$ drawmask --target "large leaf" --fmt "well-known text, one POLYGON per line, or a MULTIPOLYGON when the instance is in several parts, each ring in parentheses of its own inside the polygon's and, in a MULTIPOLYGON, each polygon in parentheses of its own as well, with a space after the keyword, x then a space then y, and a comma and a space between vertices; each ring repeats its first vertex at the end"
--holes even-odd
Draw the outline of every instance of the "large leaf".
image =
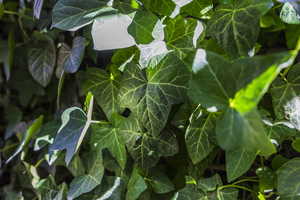
POLYGON ((100 184, 104 173, 104 167, 102 161, 102 153, 99 151, 92 151, 86 156, 89 156, 89 159, 87 160, 88 170, 87 174, 82 176, 78 176, 74 178, 70 185, 70 188, 68 194, 68 199, 73 199, 81 195, 82 194, 92 191, 96 186, 100 184))
POLYGON ((80 84, 81 90, 85 93, 92 92, 97 102, 103 110, 105 113, 108 119, 111 119, 111 115, 114 113, 118 113, 120 111, 119 100, 118 102, 119 96, 119 90, 120 84, 119 75, 117 74, 109 73, 103 70, 95 68, 88 68, 86 72, 82 72, 79 74, 80 84))
POLYGON ((216 129, 217 139, 218 143, 223 149, 228 150, 233 150, 237 148, 244 148, 248 151, 260 151, 260 154, 263 155, 268 156, 276 152, 275 146, 271 142, 265 131, 260 117, 256 110, 251 111, 244 115, 242 115, 238 112, 232 108, 228 108, 225 112, 221 119, 217 122, 216 129))
POLYGON ((215 145, 210 141, 212 136, 214 135, 214 129, 215 125, 214 121, 214 114, 212 113, 207 114, 203 113, 204 111, 199 105, 198 107, 193 113, 190 118, 190 123, 186 130, 185 138, 186 142, 187 149, 192 161, 196 164, 197 163, 201 161, 208 156, 208 155, 213 149, 215 145))
POLYGON ((226 151, 226 165, 227 181, 230 182, 231 182, 242 175, 249 170, 256 157, 256 152, 254 152, 248 151, 243 148, 238 148, 240 149, 235 149, 231 151, 226 151))
POLYGON ((142 70, 141 71, 137 65, 131 63, 127 67, 121 83, 122 86, 120 90, 121 102, 122 106, 129 108, 147 130, 150 134, 158 135, 165 125, 172 105, 176 103, 180 103, 184 98, 186 90, 186 83, 188 78, 188 74, 186 68, 178 58, 172 54, 169 54, 159 62, 157 66, 142 70))
POLYGON ((64 111, 61 118, 62 120, 62 124, 57 134, 53 143, 50 147, 49 151, 52 152, 56 150, 62 150, 66 149, 66 153, 65 160, 67 164, 69 164, 73 156, 79 148, 82 142, 82 141, 88 130, 90 125, 93 107, 93 97, 92 97, 89 104, 89 109, 87 115, 85 114, 83 110, 77 107, 72 107, 64 111))
POLYGON ((211 52, 198 49, 194 55, 192 66, 193 75, 190 81, 190 85, 189 94, 192 100, 196 103, 200 103, 207 108, 214 106, 219 109, 224 109, 230 104, 238 110, 243 113, 255 108, 258 102, 266 91, 271 83, 276 77, 282 68, 289 65, 291 56, 287 53, 274 54, 263 56, 257 56, 250 58, 246 58, 229 61, 217 54, 211 52), (234 99, 233 101, 229 99, 234 99))
POLYGON ((52 26, 63 30, 74 31, 75 31, 84 26, 88 24, 92 23, 93 20, 95 16, 108 12, 112 10, 111 8, 106 7, 106 2, 95 0, 59 0, 55 5, 53 9, 53 11, 52 26))
POLYGON ((300 129, 299 112, 299 106, 298 106, 300 99, 300 92, 299 94, 300 84, 299 74, 300 70, 300 64, 299 64, 292 66, 292 67, 287 76, 285 79, 279 78, 275 81, 271 90, 272 97, 275 113, 278 118, 281 119, 287 118, 298 130, 300 129))
POLYGON ((209 35, 213 36, 224 49, 230 54, 237 57, 240 56, 248 56, 249 51, 253 48, 256 42, 259 32, 259 18, 267 12, 273 5, 272 0, 243 0, 239 1, 234 1, 230 4, 220 5, 216 10, 213 16, 209 21, 208 26, 208 31, 209 35))
POLYGON ((153 14, 151 12, 143 11, 138 11, 134 16, 134 17, 131 24, 130 24, 128 28, 128 32, 132 35, 135 40, 137 44, 147 44, 153 41, 154 39, 152 33, 156 24, 158 21, 158 17, 157 17, 153 14))
POLYGON ((295 200, 299 199, 300 187, 299 189, 300 169, 300 160, 299 158, 295 158, 291 160, 290 160, 283 165, 283 166, 278 169, 277 174, 277 181, 278 187, 277 185, 278 192, 282 199, 291 200, 295 200))
POLYGON ((44 87, 45 87, 50 83, 54 69, 56 61, 56 50, 55 45, 52 39, 46 35, 37 35, 36 33, 36 40, 33 46, 34 47, 29 48, 28 56, 28 60, 29 70, 32 76, 38 83, 44 87))

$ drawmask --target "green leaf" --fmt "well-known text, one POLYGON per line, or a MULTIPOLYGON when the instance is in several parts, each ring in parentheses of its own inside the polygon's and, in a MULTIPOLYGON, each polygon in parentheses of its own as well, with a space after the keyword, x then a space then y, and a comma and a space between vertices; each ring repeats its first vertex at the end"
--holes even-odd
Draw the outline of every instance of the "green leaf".
POLYGON ((0 3, 0 20, 4 14, 4 4, 2 3, 0 3))
POLYGON ((203 178, 198 181, 197 187, 203 191, 206 192, 210 192, 215 191, 218 187, 219 186, 223 185, 221 178, 219 175, 220 174, 215 174, 215 175, 208 178, 203 178))
POLYGON ((40 150, 46 146, 53 143, 55 135, 59 129, 60 125, 61 124, 57 121, 50 121, 42 126, 40 131, 39 132, 35 141, 34 148, 35 151, 39 151, 40 150))
POLYGON ((287 119, 294 125, 296 129, 300 130, 300 124, 298 110, 299 94, 300 96, 299 90, 300 86, 299 75, 300 69, 299 71, 300 65, 300 64, 295 64, 297 65, 292 66, 288 74, 286 79, 282 80, 284 79, 279 78, 275 81, 272 88, 271 89, 272 99, 275 113, 279 120, 280 119, 287 119))
POLYGON ((204 29, 202 24, 200 21, 190 18, 186 19, 180 16, 177 17, 173 19, 170 19, 165 22, 166 26, 164 30, 166 43, 169 50, 175 50, 175 51, 179 58, 183 59, 192 51, 197 47, 197 42, 200 36, 204 29))
POLYGON ((175 189, 173 184, 166 174, 165 174, 159 170, 155 169, 152 169, 150 173, 148 178, 147 179, 154 192, 158 194, 162 194, 170 192, 174 190, 175 189))
POLYGON ((68 56, 65 60, 63 65, 64 67, 64 71, 68 73, 73 73, 77 72, 80 66, 84 55, 85 49, 85 38, 78 36, 73 39, 73 45, 71 50, 68 56))
POLYGON ((13 159, 27 147, 31 141, 31 139, 35 137, 35 136, 38 132, 39 131, 41 126, 42 126, 44 116, 39 116, 41 117, 37 118, 27 130, 22 141, 19 146, 16 150, 13 155, 9 157, 9 158, 6 162, 6 164, 10 162, 13 159))
POLYGON ((248 151, 260 151, 259 153, 262 155, 268 156, 276 152, 275 146, 271 142, 270 138, 266 134, 263 126, 262 121, 258 113, 254 110, 243 115, 242 115, 235 110, 230 108, 228 108, 225 112, 221 119, 217 123, 216 127, 217 139, 218 143, 223 149, 228 150, 233 150, 236 148, 244 148, 248 151))
POLYGON ((275 174, 270 168, 266 167, 261 167, 256 170, 256 173, 259 178, 259 191, 263 193, 265 191, 272 190, 274 189, 275 181, 275 174))
POLYGON ((93 98, 92 98, 89 105, 89 109, 87 115, 85 114, 83 110, 77 107, 73 107, 68 109, 64 111, 61 118, 62 120, 62 124, 57 134, 53 143, 50 147, 49 151, 52 152, 56 150, 62 150, 66 149, 67 153, 66 151, 65 161, 68 165, 70 162, 73 156, 79 148, 80 144, 81 146, 82 141, 88 130, 91 122, 91 117, 93 109, 93 98))
POLYGON ((241 176, 249 170, 254 161, 256 157, 256 152, 247 151, 247 150, 243 148, 238 148, 240 149, 235 149, 230 151, 226 151, 226 157, 225 155, 226 161, 226 165, 227 181, 230 182, 234 181, 236 179, 241 176))
POLYGON ((194 0, 184 6, 180 9, 181 13, 188 14, 190 16, 192 16, 200 18, 204 15, 205 15, 210 11, 211 11, 213 7, 213 3, 212 0, 194 0))
POLYGON ((119 128, 120 124, 124 119, 120 116, 115 115, 112 119, 113 119, 112 125, 107 125, 93 124, 92 126, 93 134, 92 139, 91 141, 93 146, 100 148, 100 150, 107 148, 113 156, 118 162, 118 163, 124 170, 126 163, 127 159, 127 155, 126 151, 124 137, 123 139, 122 133, 119 128))
POLYGON ((135 13, 132 23, 129 25, 128 29, 128 33, 133 36, 137 44, 147 44, 153 41, 154 40, 153 33, 154 28, 156 25, 159 19, 155 15, 150 12, 140 10, 135 13))
POLYGON ((224 109, 230 104, 240 112, 243 113, 255 108, 257 104, 270 85, 273 79, 277 76, 281 69, 289 65, 292 60, 291 54, 285 53, 281 53, 262 56, 257 56, 250 58, 237 59, 231 62, 219 55, 211 52, 198 49, 193 55, 194 59, 192 66, 193 74, 190 83, 189 95, 194 102, 202 105, 207 108, 214 106, 218 109, 224 109), (229 100, 234 98, 234 100, 229 100))
POLYGON ((217 190, 217 196, 218 200, 236 200, 238 199, 239 191, 239 190, 231 188, 228 189, 226 188, 227 189, 217 190))
POLYGON ((153 12, 157 13, 161 15, 168 16, 170 16, 174 10, 176 6, 176 4, 171 0, 166 0, 162 1, 158 0, 141 0, 141 1, 145 7, 153 12))
POLYGON ((214 149, 215 145, 210 141, 212 136, 214 135, 214 129, 215 125, 214 114, 212 113, 206 114, 202 112, 204 112, 200 106, 197 107, 197 108, 192 114, 190 118, 190 123, 186 130, 185 138, 186 142, 186 146, 190 157, 194 164, 195 164, 201 161, 208 156, 209 153, 214 149))
POLYGON ((120 177, 106 177, 106 179, 104 179, 105 183, 106 184, 102 184, 105 186, 105 189, 101 191, 101 195, 100 197, 98 193, 97 195, 97 200, 122 200, 123 185, 125 185, 120 177))
POLYGON ((111 8, 106 7, 105 1, 103 2, 96 0, 59 0, 55 5, 53 8, 52 21, 52 27, 58 28, 64 30, 71 31, 75 31, 84 26, 90 24, 93 20, 95 16, 108 12, 112 10, 111 8))
POLYGON ((97 186, 100 184, 104 173, 104 167, 102 161, 102 153, 99 151, 92 151, 86 156, 89 156, 88 163, 86 163, 88 166, 87 174, 82 176, 76 176, 73 180, 70 185, 70 188, 68 194, 68 199, 73 199, 85 193, 87 193, 91 191, 97 186))
POLYGON ((143 177, 138 173, 138 171, 137 167, 134 167, 134 168, 129 181, 128 183, 126 196, 126 200, 137 200, 140 196, 147 188, 147 186, 145 182, 143 177))
POLYGON ((297 151, 298 152, 300 152, 300 138, 295 138, 297 139, 293 140, 292 145, 293 149, 297 151))
POLYGON ((158 135, 165 125, 172 105, 183 101, 186 90, 186 85, 188 77, 188 73, 185 67, 179 59, 172 54, 167 54, 155 67, 142 70, 140 70, 138 66, 130 63, 126 68, 121 84, 120 97, 121 106, 130 109, 134 116, 138 118, 142 125, 142 126, 146 128, 148 132, 154 135, 158 135))
POLYGON ((292 24, 300 24, 300 16, 297 12, 297 11, 291 3, 287 2, 285 2, 281 10, 280 15, 281 20, 285 22, 285 23, 292 24))
POLYGON ((205 197, 205 195, 198 189, 195 181, 191 181, 187 180, 186 185, 184 188, 175 193, 172 199, 173 200, 190 200, 201 199, 205 197))
POLYGON ((299 158, 295 158, 286 162, 282 167, 281 166, 277 172, 277 189, 279 194, 282 199, 291 200, 295 199, 299 199, 300 188, 298 186, 300 178, 300 160, 299 158))
POLYGON ((101 108, 102 108, 106 115, 108 119, 111 119, 112 114, 115 113, 119 113, 120 111, 119 98, 119 90, 120 84, 119 75, 117 74, 109 73, 103 70, 95 68, 88 68, 86 72, 79 72, 80 88, 86 95, 89 91, 92 92, 97 102, 101 108))
POLYGON ((56 50, 54 42, 51 38, 46 35, 36 34, 35 37, 36 40, 33 46, 29 48, 28 56, 28 60, 29 70, 34 80, 44 87, 45 87, 50 83, 56 62, 56 50))
POLYGON ((229 4, 220 5, 216 10, 212 17, 209 21, 208 26, 208 34, 215 38, 222 47, 231 55, 235 57, 242 56, 248 56, 250 51, 254 46, 256 42, 259 32, 259 18, 267 12, 273 5, 272 0, 243 0, 239 1, 233 1, 233 3, 229 4))

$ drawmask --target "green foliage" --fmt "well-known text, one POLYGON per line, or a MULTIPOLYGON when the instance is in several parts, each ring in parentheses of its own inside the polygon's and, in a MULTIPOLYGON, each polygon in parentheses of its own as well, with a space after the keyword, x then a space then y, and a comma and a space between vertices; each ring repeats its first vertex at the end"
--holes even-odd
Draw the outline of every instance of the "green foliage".
POLYGON ((298 52, 300 48, 300 3, 296 0, 85 0, 36 0, 32 1, 0 0, 0 111, 3 116, 0 120, 0 173, 0 199, 79 200, 200 200, 299 199, 300 169, 299 153, 300 149, 300 68, 298 52))

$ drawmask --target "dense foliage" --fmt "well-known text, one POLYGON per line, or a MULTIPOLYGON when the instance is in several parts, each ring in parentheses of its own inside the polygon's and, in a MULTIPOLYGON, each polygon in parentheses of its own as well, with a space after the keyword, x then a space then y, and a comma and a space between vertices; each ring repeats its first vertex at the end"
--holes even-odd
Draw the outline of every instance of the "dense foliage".
POLYGON ((298 0, 76 0, 0 0, 0 186, 0 199, 10 200, 23 199, 62 200, 66 199, 99 200, 199 200, 273 199, 292 200, 300 199, 300 65, 298 55, 300 48, 300 4, 298 0))

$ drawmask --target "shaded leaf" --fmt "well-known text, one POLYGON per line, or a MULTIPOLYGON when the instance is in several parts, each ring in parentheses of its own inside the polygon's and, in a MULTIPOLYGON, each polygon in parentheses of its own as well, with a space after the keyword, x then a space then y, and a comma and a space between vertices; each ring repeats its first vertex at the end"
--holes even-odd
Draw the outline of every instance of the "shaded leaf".
POLYGON ((185 14, 189 14, 188 15, 200 18, 204 15, 205 15, 210 11, 212 10, 213 6, 212 0, 194 0, 189 3, 181 8, 180 11, 185 14))
POLYGON ((128 188, 126 195, 126 200, 134 200, 138 199, 141 194, 147 189, 147 186, 145 182, 143 177, 138 173, 138 170, 135 166, 134 168, 131 175, 130 179, 128 183, 127 190, 128 188))
POLYGON ((83 58, 85 50, 85 38, 78 36, 73 39, 73 44, 72 48, 68 57, 65 61, 63 67, 64 65, 64 71, 66 71, 68 73, 73 73, 77 72, 79 68, 83 58))
POLYGON ((44 1, 45 0, 34 0, 34 8, 33 6, 34 13, 34 17, 38 19, 40 18, 40 16, 42 9, 44 1))

